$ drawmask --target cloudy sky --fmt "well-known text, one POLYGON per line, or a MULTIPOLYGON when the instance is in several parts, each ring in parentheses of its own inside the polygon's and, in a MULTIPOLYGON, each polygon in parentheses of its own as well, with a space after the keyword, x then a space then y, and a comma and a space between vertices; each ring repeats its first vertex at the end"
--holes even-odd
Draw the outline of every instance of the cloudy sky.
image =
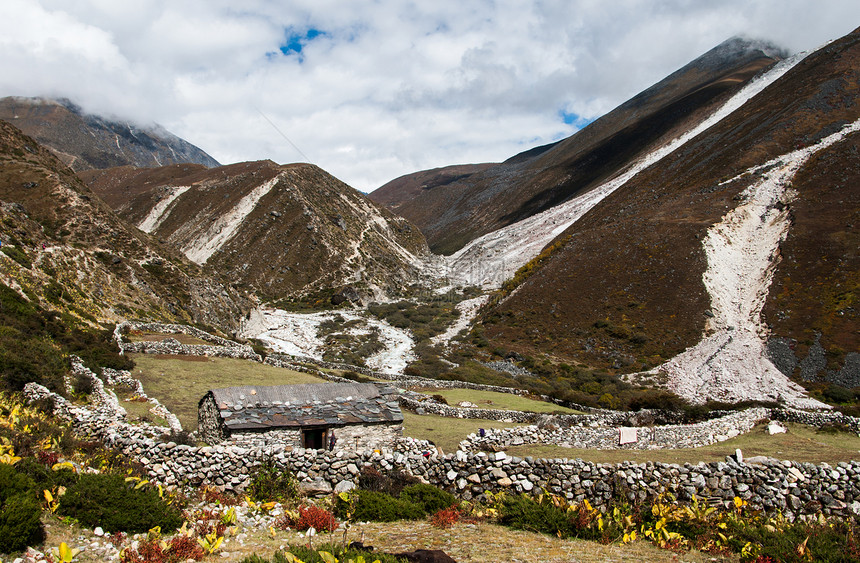
POLYGON ((811 48, 860 27, 860 3, 856 0, 439 0, 428 1, 360 0, 3 0, 0 4, 0 95, 66 96, 90 111, 146 123, 157 122, 226 163, 269 158, 281 163, 311 161, 358 189, 369 191, 404 173, 456 163, 500 161, 528 148, 563 138, 732 35, 769 39, 793 52, 811 48))

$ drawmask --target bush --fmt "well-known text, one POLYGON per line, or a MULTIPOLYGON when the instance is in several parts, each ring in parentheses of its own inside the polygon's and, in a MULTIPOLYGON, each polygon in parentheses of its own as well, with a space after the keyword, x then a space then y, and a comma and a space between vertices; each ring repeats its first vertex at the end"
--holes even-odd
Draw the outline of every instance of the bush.
POLYGON ((42 510, 34 495, 34 491, 26 491, 6 498, 0 507, 0 552, 7 553, 22 551, 28 547, 41 543, 45 538, 44 528, 40 520, 42 510))
POLYGON ((450 493, 428 484, 419 483, 405 487, 400 495, 400 499, 404 500, 420 507, 425 514, 429 515, 457 504, 455 497, 450 493))
POLYGON ((16 471, 12 465, 0 464, 0 552, 9 553, 22 550, 31 545, 37 544, 44 540, 45 535, 43 526, 40 521, 41 508, 35 497, 35 484, 31 478, 16 471))
POLYGON ((418 479, 400 471, 396 470, 392 471, 387 474, 383 474, 372 467, 364 467, 359 477, 358 488, 371 491, 382 492, 395 497, 399 496, 402 491, 406 486, 418 483, 418 479))
POLYGON ((70 486, 61 498, 59 509, 61 515, 74 517, 88 527, 100 526, 109 533, 120 531, 130 533, 145 532, 157 525, 165 532, 173 531, 182 524, 183 518, 180 510, 164 501, 155 489, 148 487, 135 488, 134 483, 127 483, 122 475, 114 474, 82 474, 76 483, 70 486))
POLYGON ((431 524, 435 527, 444 529, 452 526, 460 520, 461 516, 460 510, 456 507, 453 506, 448 508, 440 510, 433 514, 431 518, 431 524))
POLYGON ((505 498, 501 506, 501 523, 512 528, 558 536, 563 538, 572 536, 574 531, 573 526, 565 512, 551 503, 539 503, 531 498, 524 495, 505 498))
POLYGON ((278 467, 272 459, 266 459, 254 475, 247 490, 248 495, 256 502, 262 502, 275 501, 283 503, 295 502, 299 497, 298 482, 289 470, 278 467))
POLYGON ((312 505, 304 505, 299 507, 298 512, 298 518, 292 519, 286 517, 277 523, 275 526, 281 529, 292 528, 302 531, 312 528, 319 532, 325 531, 331 532, 338 528, 338 524, 333 514, 325 509, 312 505))
MULTIPOLYGON (((356 521, 368 521, 387 522, 399 520, 415 520, 423 518, 425 514, 421 507, 384 493, 359 489, 356 493, 355 506, 352 519, 356 521)), ((339 497, 336 507, 336 512, 339 517, 345 517, 349 505, 339 497)))

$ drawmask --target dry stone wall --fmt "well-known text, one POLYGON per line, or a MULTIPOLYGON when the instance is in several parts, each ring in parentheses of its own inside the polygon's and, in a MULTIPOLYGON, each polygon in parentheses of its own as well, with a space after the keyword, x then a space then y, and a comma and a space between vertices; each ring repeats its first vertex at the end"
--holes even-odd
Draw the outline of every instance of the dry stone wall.
POLYGON ((486 430, 483 436, 471 433, 460 445, 461 450, 490 450, 526 444, 547 444, 582 449, 626 449, 643 450, 673 448, 693 448, 720 442, 747 432, 757 424, 770 418, 768 408, 754 408, 691 425, 670 425, 646 427, 574 426, 560 428, 551 424, 541 428, 535 425, 516 428, 486 430))
POLYGON ((215 336, 190 326, 158 323, 138 323, 128 321, 118 324, 114 331, 114 337, 122 353, 138 353, 224 357, 249 360, 261 362, 263 358, 249 346, 239 344, 235 342, 215 336), (148 341, 128 342, 124 341, 124 335, 130 330, 136 330, 172 334, 182 333, 212 342, 212 345, 192 344, 182 344, 177 339, 169 338, 156 342, 148 341))
MULTIPOLYGON (((191 486, 212 485, 239 492, 246 487, 256 468, 267 458, 295 473, 306 489, 321 492, 344 490, 354 487, 362 468, 369 466, 382 471, 397 469, 449 490, 464 499, 480 498, 488 492, 508 491, 514 493, 547 490, 575 501, 587 499, 597 506, 605 506, 613 499, 644 501, 669 491, 682 501, 695 497, 727 501, 737 496, 749 501, 753 507, 794 517, 801 514, 860 514, 860 461, 835 465, 766 460, 761 463, 742 463, 729 458, 724 462, 693 465, 651 463, 597 464, 580 460, 518 458, 500 451, 492 453, 459 450, 443 456, 427 442, 408 439, 396 440, 391 448, 357 451, 341 448, 330 452, 280 446, 244 447, 236 445, 192 447, 159 440, 168 428, 126 424, 111 403, 96 401, 94 407, 76 407, 41 386, 30 383, 24 390, 27 398, 54 400, 56 415, 70 419, 77 432, 100 439, 143 464, 153 481, 166 485, 191 486)), ((747 415, 750 420, 768 412, 763 408, 747 415)), ((822 421, 808 412, 808 422, 822 421)))

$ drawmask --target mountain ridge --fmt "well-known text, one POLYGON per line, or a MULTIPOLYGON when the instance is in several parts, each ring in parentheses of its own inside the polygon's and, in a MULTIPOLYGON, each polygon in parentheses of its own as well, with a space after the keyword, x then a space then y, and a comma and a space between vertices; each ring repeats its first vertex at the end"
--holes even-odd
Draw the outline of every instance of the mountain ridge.
POLYGON ((208 167, 219 166, 218 162, 199 148, 171 133, 158 124, 142 127, 129 122, 86 113, 69 99, 6 97, 0 99, 0 119, 8 121, 39 142, 49 148, 67 165, 76 171, 131 165, 142 167, 151 167, 179 163, 197 163, 208 167))
POLYGON ((778 48, 769 47, 766 52, 761 50, 762 43, 734 38, 719 45, 571 136, 529 158, 515 156, 503 163, 437 189, 424 192, 400 205, 397 211, 420 227, 434 253, 451 254, 475 238, 549 208, 579 193, 585 193, 597 183, 617 174, 620 166, 707 116, 708 108, 715 106, 765 67, 777 61, 778 48), (516 191, 507 187, 516 184, 516 191))

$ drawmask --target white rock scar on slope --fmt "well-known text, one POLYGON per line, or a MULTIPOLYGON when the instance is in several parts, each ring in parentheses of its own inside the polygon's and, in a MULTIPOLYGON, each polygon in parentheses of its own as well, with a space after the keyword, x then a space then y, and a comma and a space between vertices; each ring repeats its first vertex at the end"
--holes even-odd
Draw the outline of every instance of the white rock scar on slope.
POLYGON ((753 173, 765 170, 760 180, 742 192, 742 203, 710 228, 703 243, 708 262, 703 281, 711 297, 713 316, 706 331, 715 331, 700 342, 655 370, 668 375, 667 386, 678 394, 693 401, 703 401, 707 398, 731 402, 747 400, 781 400, 799 407, 820 408, 826 406, 805 396, 804 389, 790 381, 765 356, 766 327, 762 323, 761 314, 778 260, 779 246, 789 231, 788 210, 786 206, 797 194, 788 187, 789 182, 810 157, 860 129, 860 118, 812 146, 783 155, 747 171, 753 173))
POLYGON ((281 173, 257 187, 240 200, 233 209, 221 216, 201 235, 194 239, 181 250, 188 259, 200 265, 204 264, 208 259, 213 254, 235 234, 246 217, 251 213, 258 203, 275 185, 283 177, 281 173))
POLYGON ((701 133, 732 113, 783 75, 813 51, 800 53, 779 62, 766 72, 752 80, 707 118, 691 130, 646 155, 621 175, 581 195, 538 214, 478 238, 448 258, 449 275, 451 280, 457 283, 495 288, 508 279, 522 266, 537 255, 549 243, 601 201, 640 172, 670 154, 701 133))
POLYGON ((168 187, 169 194, 158 202, 150 211, 147 215, 138 225, 139 229, 147 233, 151 233, 160 225, 164 218, 167 210, 172 203, 184 193, 192 187, 190 186, 182 186, 178 187, 168 187))

